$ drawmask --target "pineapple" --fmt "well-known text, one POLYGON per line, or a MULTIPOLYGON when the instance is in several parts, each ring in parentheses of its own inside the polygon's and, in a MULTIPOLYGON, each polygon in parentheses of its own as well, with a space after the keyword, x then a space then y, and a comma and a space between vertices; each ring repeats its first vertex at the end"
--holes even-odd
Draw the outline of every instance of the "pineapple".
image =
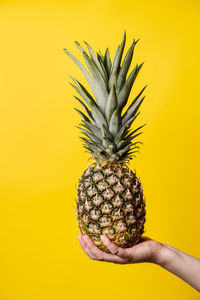
POLYGON ((138 41, 134 39, 122 63, 122 57, 126 41, 126 32, 124 32, 122 41, 118 48, 114 57, 113 62, 111 62, 109 49, 107 48, 104 55, 100 52, 95 54, 95 53, 87 42, 84 42, 88 50, 88 54, 76 40, 75 43, 82 54, 88 69, 86 69, 68 50, 63 49, 82 71, 86 78, 92 91, 93 95, 77 80, 71 76, 70 77, 73 82, 71 84, 81 98, 74 96, 84 109, 85 113, 75 108, 82 118, 81 122, 78 127, 83 135, 79 138, 83 141, 83 146, 94 161, 88 164, 87 168, 79 180, 79 184, 77 190, 77 210, 76 212, 79 226, 81 233, 89 235, 95 244, 101 249, 108 252, 101 241, 100 236, 104 234, 115 244, 120 247, 125 248, 135 245, 140 239, 144 231, 145 216, 146 212, 142 185, 134 170, 134 173, 127 165, 132 158, 139 149, 140 142, 134 140, 141 134, 140 130, 145 124, 133 130, 129 129, 139 114, 138 110, 145 97, 141 97, 146 86, 142 89, 132 102, 129 107, 122 112, 127 103, 130 92, 134 82, 143 64, 136 65, 127 77, 127 74, 132 60, 134 49, 138 41))

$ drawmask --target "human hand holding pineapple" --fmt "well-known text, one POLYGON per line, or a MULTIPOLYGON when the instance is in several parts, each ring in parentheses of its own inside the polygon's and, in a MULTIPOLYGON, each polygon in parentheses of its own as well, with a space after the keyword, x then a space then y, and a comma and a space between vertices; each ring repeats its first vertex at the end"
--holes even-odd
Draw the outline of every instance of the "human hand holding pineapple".
POLYGON ((132 247, 126 248, 121 248, 116 245, 110 241, 108 237, 104 235, 100 236, 102 241, 109 253, 101 250, 94 244, 92 240, 89 236, 80 234, 78 237, 82 248, 87 255, 93 260, 110 262, 120 264, 124 264, 144 262, 154 262, 154 263, 158 261, 160 252, 162 247, 162 244, 158 242, 145 237, 142 238, 138 244, 132 247))
POLYGON ((140 242, 132 247, 128 248, 121 248, 111 242, 105 235, 101 236, 102 241, 109 252, 110 253, 105 252, 101 250, 94 244, 92 240, 89 236, 80 234, 78 237, 81 245, 84 251, 92 260, 108 262, 119 264, 128 264, 144 262, 150 262, 158 265, 162 267, 170 272, 174 274, 186 282, 198 291, 200 292, 200 259, 197 258, 168 245, 143 237, 140 242))

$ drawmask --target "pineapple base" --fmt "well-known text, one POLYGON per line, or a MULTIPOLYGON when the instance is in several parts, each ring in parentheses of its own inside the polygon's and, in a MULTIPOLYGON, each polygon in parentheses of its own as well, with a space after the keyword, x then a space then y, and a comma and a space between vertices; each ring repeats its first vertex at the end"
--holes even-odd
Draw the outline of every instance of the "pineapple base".
POLYGON ((125 248, 135 245, 140 239, 144 231, 145 216, 146 214, 144 197, 143 196, 143 190, 140 182, 135 173, 128 168, 125 164, 101 164, 97 163, 92 166, 90 165, 81 176, 77 191, 77 215, 78 223, 81 233, 89 235, 97 247, 106 252, 109 252, 100 239, 100 235, 104 234, 115 244, 120 247, 125 248))
MULTIPOLYGON (((125 233, 116 233, 112 239, 111 238, 111 242, 118 246, 118 247, 125 248, 131 247, 137 244, 137 243, 141 238, 142 234, 139 233, 134 237, 130 234, 127 232, 123 232, 125 233)), ((81 233, 83 234, 87 234, 92 239, 94 243, 97 247, 105 252, 109 253, 109 251, 102 242, 100 236, 101 235, 90 233, 88 229, 83 222, 82 223, 80 219, 79 222, 79 228, 81 233)))

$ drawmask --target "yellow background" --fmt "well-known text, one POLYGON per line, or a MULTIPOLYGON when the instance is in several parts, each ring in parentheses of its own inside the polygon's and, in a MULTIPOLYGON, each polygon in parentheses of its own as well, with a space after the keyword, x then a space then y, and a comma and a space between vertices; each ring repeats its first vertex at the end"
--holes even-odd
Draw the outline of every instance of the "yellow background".
POLYGON ((89 156, 82 150, 78 129, 74 127, 81 121, 73 106, 80 107, 73 98, 74 90, 69 84, 68 73, 87 84, 81 72, 61 49, 65 47, 83 61, 79 52, 73 42, 86 40, 96 51, 100 49, 104 52, 107 45, 110 49, 112 58, 126 28, 127 33, 126 51, 134 38, 141 38, 135 50, 133 67, 136 62, 146 61, 131 94, 131 98, 147 83, 146 98, 137 124, 148 123, 141 138, 144 143, 141 152, 131 164, 131 169, 135 168, 143 183, 147 204, 146 235, 196 256, 200 254, 199 229, 199 211, 200 207, 199 190, 199 155, 200 151, 199 134, 199 52, 199 2, 194 0, 188 1, 88 1, 4 1, 0 0, 0 11, 1 42, 0 51, 0 228, 0 300, 7 300, 82 299, 191 299, 198 299, 199 294, 184 282, 154 264, 140 264, 123 266, 92 261, 85 255, 79 245, 77 237, 78 231, 74 213, 75 187, 81 174, 87 166, 89 156))

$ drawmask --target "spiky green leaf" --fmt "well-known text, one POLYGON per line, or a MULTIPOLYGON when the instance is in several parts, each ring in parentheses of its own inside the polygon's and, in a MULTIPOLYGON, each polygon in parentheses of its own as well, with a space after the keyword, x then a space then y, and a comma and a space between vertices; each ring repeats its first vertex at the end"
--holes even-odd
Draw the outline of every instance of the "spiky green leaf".
POLYGON ((95 100, 93 98, 83 85, 77 80, 71 76, 70 77, 74 82, 77 86, 73 85, 75 84, 70 83, 73 87, 80 95, 83 99, 88 105, 88 106, 90 105, 90 101, 94 102, 95 104, 95 100))
POLYGON ((131 145, 131 143, 125 147, 117 152, 117 154, 121 156, 122 155, 130 149, 131 145))
POLYGON ((99 107, 102 112, 104 111, 105 105, 107 100, 108 94, 107 86, 101 74, 95 64, 90 58, 85 51, 84 53, 83 51, 83 55, 89 70, 92 75, 93 81, 92 89, 96 99, 99 107))
POLYGON ((108 78, 104 65, 100 63, 100 59, 97 58, 101 57, 98 53, 97 56, 95 54, 93 50, 89 44, 85 41, 84 42, 88 49, 90 56, 92 60, 96 65, 96 66, 104 79, 104 80, 107 85, 108 79, 108 78))
POLYGON ((93 81, 91 77, 88 72, 82 64, 66 49, 63 49, 66 54, 73 60, 83 73, 85 76, 90 86, 93 86, 93 81))
POLYGON ((135 81, 138 74, 143 64, 143 63, 138 66, 138 64, 135 66, 125 83, 118 96, 118 106, 122 109, 126 104, 132 87, 134 82, 135 81))
POLYGON ((89 117, 89 118, 93 119, 92 113, 91 112, 82 100, 75 96, 73 97, 80 103, 87 113, 89 117))
POLYGON ((106 127, 107 125, 107 123, 103 115, 96 104, 92 102, 90 103, 92 114, 92 115, 98 127, 101 128, 101 126, 103 123, 106 127))
POLYGON ((109 126, 109 130, 111 133, 113 137, 114 138, 118 132, 120 128, 121 122, 121 117, 120 112, 118 106, 113 113, 110 120, 109 126))
POLYGON ((108 76, 110 76, 111 69, 112 65, 110 57, 110 53, 108 47, 105 52, 104 58, 103 63, 104 61, 104 65, 108 76))
POLYGON ((102 135, 105 139, 106 137, 109 141, 113 141, 113 138, 108 128, 108 127, 103 124, 102 123, 101 128, 102 135))
POLYGON ((126 38, 126 32, 124 31, 123 39, 120 45, 119 45, 117 50, 113 61, 112 66, 110 73, 109 82, 109 88, 111 89, 113 85, 113 84, 117 85, 117 76, 119 69, 122 57, 123 51, 125 46, 126 38))
POLYGON ((139 114, 138 112, 136 115, 131 118, 122 126, 117 134, 114 139, 115 143, 116 143, 120 142, 123 137, 124 137, 126 133, 128 128, 130 127, 133 122, 137 117, 139 114))
POLYGON ((130 141, 132 136, 139 130, 145 126, 146 126, 146 124, 142 124, 144 125, 140 126, 134 130, 133 131, 132 130, 130 134, 126 136, 126 140, 129 141, 130 141))
POLYGON ((137 112, 145 97, 145 96, 143 97, 136 102, 131 104, 130 106, 125 113, 122 118, 122 125, 126 123, 130 118, 134 116, 137 112))
POLYGON ((136 41, 134 40, 127 53, 125 57, 120 70, 119 73, 117 80, 117 92, 119 93, 121 90, 124 84, 126 79, 127 73, 129 69, 132 59, 135 46, 137 44, 138 40, 136 41))
POLYGON ((95 125, 91 123, 86 122, 88 121, 83 121, 83 125, 82 123, 81 125, 88 129, 96 136, 100 139, 102 140, 102 134, 100 129, 95 125))
POLYGON ((74 42, 82 54, 83 54, 84 50, 85 51, 82 47, 79 42, 76 41, 74 42))
POLYGON ((113 85, 109 94, 107 102, 105 108, 105 116, 108 123, 110 122, 111 117, 113 113, 117 107, 117 97, 115 89, 115 86, 113 85))
POLYGON ((90 122, 89 118, 81 111, 76 108, 74 109, 80 114, 82 118, 88 122, 90 122))

